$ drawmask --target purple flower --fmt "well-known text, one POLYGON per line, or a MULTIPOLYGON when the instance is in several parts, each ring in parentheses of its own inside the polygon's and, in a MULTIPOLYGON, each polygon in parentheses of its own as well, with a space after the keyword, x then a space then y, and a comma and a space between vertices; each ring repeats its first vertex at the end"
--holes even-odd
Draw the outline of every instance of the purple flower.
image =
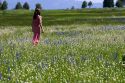
POLYGON ((51 58, 51 64, 53 64, 53 65, 57 63, 59 59, 59 57, 57 56, 55 56, 51 58))
POLYGON ((21 53, 17 52, 16 55, 16 59, 19 60, 21 56, 21 53))
POLYGON ((0 47, 0 55, 1 55, 3 51, 3 47, 1 45, 0 47))
POLYGON ((44 40, 45 45, 46 44, 50 44, 50 38, 49 40, 48 38, 44 40))
POLYGON ((113 66, 112 65, 109 61, 106 60, 104 63, 106 68, 109 67, 113 66))
POLYGON ((8 80, 11 80, 11 77, 9 75, 8 80))
POLYGON ((11 68, 9 66, 8 69, 8 73, 10 73, 11 68))
POLYGON ((114 54, 114 60, 117 60, 118 58, 118 53, 116 51, 114 54))
POLYGON ((47 63, 43 62, 42 63, 42 69, 45 70, 49 68, 47 67, 49 67, 47 63))
POLYGON ((98 55, 100 56, 97 56, 97 60, 99 61, 103 60, 103 56, 102 55, 98 55))
POLYGON ((0 81, 2 78, 2 73, 0 73, 0 81))
POLYGON ((57 35, 64 35, 66 33, 62 32, 56 32, 57 35))
POLYGON ((85 56, 81 56, 80 60, 81 58, 81 62, 85 62, 87 59, 87 57, 85 56))
POLYGON ((66 56, 65 58, 68 63, 73 66, 74 65, 76 65, 76 61, 74 56, 66 56))

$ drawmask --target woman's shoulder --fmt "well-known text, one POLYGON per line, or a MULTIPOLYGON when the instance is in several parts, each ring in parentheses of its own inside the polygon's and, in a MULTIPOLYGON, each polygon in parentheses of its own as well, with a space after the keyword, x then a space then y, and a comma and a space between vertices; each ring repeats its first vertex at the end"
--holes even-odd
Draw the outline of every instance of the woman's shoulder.
POLYGON ((38 15, 39 18, 42 18, 42 16, 38 15))

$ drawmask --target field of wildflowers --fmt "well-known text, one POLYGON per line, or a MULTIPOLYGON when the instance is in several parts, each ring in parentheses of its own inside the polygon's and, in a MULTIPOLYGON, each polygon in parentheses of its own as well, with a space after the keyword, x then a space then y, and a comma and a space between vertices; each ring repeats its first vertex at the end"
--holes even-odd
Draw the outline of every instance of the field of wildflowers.
POLYGON ((125 69, 123 65, 122 64, 122 58, 125 54, 125 26, 123 25, 97 25, 91 26, 93 25, 84 24, 78 25, 73 24, 71 25, 62 25, 44 26, 44 31, 46 32, 41 34, 41 40, 38 46, 33 46, 32 43, 32 38, 33 34, 31 31, 31 26, 0 26, 0 83, 22 83, 26 82, 31 83, 124 83, 125 81, 125 72, 124 74, 125 69))

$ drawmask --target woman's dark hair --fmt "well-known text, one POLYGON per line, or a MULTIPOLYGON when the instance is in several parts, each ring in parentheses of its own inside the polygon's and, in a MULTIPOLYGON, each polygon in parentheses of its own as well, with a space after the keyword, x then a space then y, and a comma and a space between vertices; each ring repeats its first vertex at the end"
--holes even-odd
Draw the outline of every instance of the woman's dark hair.
POLYGON ((40 16, 40 9, 36 8, 33 16, 33 19, 36 19, 39 14, 40 16))

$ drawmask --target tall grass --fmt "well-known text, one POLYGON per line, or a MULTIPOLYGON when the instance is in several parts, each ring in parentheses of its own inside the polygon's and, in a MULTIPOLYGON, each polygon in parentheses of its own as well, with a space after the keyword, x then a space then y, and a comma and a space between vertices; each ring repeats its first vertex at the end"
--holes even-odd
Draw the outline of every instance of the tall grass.
POLYGON ((31 27, 29 26, 21 27, 23 26, 11 26, 6 26, 0 27, 1 28, 0 33, 0 39, 1 37, 0 44, 0 82, 10 82, 14 83, 17 82, 21 82, 46 83, 50 82, 55 83, 61 83, 59 82, 68 83, 91 83, 95 82, 100 83, 124 83, 125 81, 124 67, 121 65, 122 59, 123 54, 124 56, 125 50, 124 52, 125 47, 124 42, 125 44, 125 26, 121 25, 114 26, 112 25, 98 25, 94 26, 86 24, 84 25, 68 25, 44 26, 45 32, 44 34, 41 34, 41 40, 38 46, 33 46, 31 40, 32 40, 32 36, 31 27))

